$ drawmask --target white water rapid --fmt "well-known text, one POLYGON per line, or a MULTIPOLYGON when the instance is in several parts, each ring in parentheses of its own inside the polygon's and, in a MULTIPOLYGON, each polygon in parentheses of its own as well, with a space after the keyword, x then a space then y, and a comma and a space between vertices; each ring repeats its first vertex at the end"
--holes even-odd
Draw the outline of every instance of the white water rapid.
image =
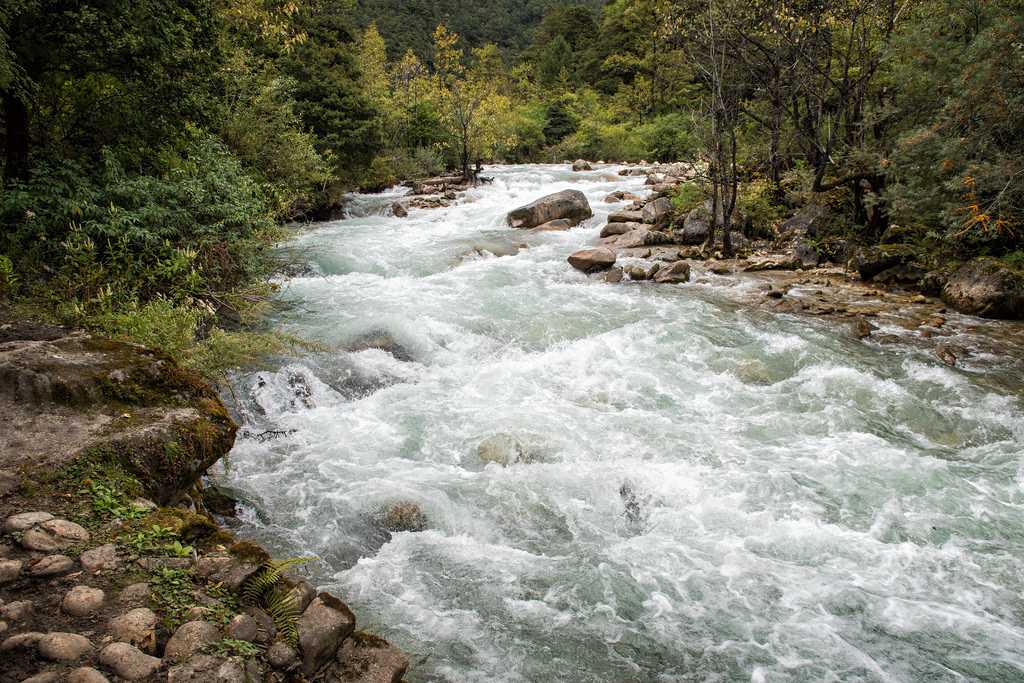
POLYGON ((348 601, 365 630, 379 633, 412 655, 412 683, 783 681, 1023 681, 1024 675, 1024 406, 1019 396, 982 370, 952 369, 914 347, 862 343, 822 321, 774 314, 740 302, 745 284, 696 271, 687 285, 607 284, 570 269, 566 255, 593 243, 612 206, 602 201, 613 190, 643 191, 643 178, 619 178, 613 166, 577 174, 560 165, 488 168, 496 182, 471 191, 450 209, 414 210, 402 220, 384 210, 399 193, 356 198, 350 219, 312 227, 287 247, 312 263, 312 271, 283 283, 277 328, 322 343, 326 348, 235 378, 245 434, 279 431, 277 438, 239 438, 223 478, 255 502, 241 530, 283 556, 316 555, 308 568, 317 583, 348 601), (512 208, 567 187, 586 192, 596 218, 570 232, 533 233, 505 228, 503 217, 512 208), (428 529, 389 535, 377 523, 382 508, 403 500, 420 506, 428 529), (477 446, 494 435, 520 444, 524 463, 483 463, 477 446), (367 335, 394 342, 390 351, 366 347, 367 335))

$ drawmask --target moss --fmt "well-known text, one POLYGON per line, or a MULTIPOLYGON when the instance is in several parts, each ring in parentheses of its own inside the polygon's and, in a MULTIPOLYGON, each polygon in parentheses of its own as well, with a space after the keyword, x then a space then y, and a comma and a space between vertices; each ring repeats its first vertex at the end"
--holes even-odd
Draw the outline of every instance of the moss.
POLYGON ((392 646, 387 640, 363 631, 357 631, 349 636, 352 640, 356 647, 371 649, 385 649, 392 646))
POLYGON ((156 524, 171 529, 175 535, 185 542, 192 542, 207 539, 218 533, 220 529, 213 520, 203 515, 179 508, 159 508, 158 510, 150 514, 146 524, 156 524))
POLYGON ((267 551, 260 546, 250 541, 239 541, 229 547, 229 553, 233 556, 242 561, 254 564, 263 564, 270 561, 271 557, 267 551))

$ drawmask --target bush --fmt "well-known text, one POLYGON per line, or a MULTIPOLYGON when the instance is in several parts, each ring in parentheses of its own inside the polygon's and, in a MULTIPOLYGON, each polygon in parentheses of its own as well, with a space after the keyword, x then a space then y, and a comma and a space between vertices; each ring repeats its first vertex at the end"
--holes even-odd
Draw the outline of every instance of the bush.
POLYGON ((391 150, 376 156, 359 185, 366 191, 381 191, 406 180, 419 179, 439 175, 444 169, 444 164, 440 155, 432 148, 418 148, 414 150, 391 150))
POLYGON ((160 349, 175 357, 179 357, 194 344, 197 330, 202 322, 211 316, 211 312, 201 307, 193 305, 176 305, 161 297, 140 306, 133 304, 122 311, 96 315, 86 323, 95 331, 109 337, 160 349))
POLYGON ((683 215, 687 214, 702 204, 706 198, 706 194, 703 188, 695 182, 688 182, 677 185, 671 198, 675 215, 683 215))
POLYGON ((737 200, 738 211, 745 219, 744 234, 748 237, 763 237, 768 238, 772 236, 775 223, 782 219, 785 210, 773 201, 771 184, 763 179, 758 179, 741 186, 737 200))
POLYGON ((161 294, 173 302, 206 297, 244 285, 264 275, 270 269, 266 250, 278 235, 266 193, 219 140, 196 130, 183 149, 164 149, 152 174, 128 173, 112 150, 105 150, 99 173, 90 173, 83 165, 69 162, 39 164, 28 181, 0 195, 0 216, 9 227, 4 249, 20 271, 45 274, 48 286, 59 300, 84 302, 110 294, 118 303, 145 302, 161 294))

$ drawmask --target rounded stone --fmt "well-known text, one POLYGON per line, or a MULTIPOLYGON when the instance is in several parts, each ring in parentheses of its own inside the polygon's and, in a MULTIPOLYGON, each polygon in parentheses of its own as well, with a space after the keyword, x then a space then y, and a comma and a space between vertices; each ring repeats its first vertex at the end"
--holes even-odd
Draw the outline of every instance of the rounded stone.
POLYGON ((283 641, 277 641, 269 647, 266 653, 267 662, 275 669, 281 671, 287 671, 297 666, 299 662, 298 654, 293 648, 283 641))
POLYGON ((19 578, 23 566, 23 562, 19 560, 0 560, 0 585, 10 583, 19 578))
POLYGON ((33 602, 26 600, 8 603, 0 608, 0 617, 6 620, 14 622, 22 621, 31 616, 34 610, 33 602))
POLYGON ((105 600, 105 595, 102 590, 83 585, 79 585, 71 589, 62 600, 61 607, 64 612, 74 617, 84 617, 94 613, 101 608, 105 600))
POLYGON ((257 640, 259 633, 259 626, 253 617, 246 614, 240 614, 232 618, 227 628, 227 633, 229 638, 242 641, 253 642, 257 640))
POLYGON ((118 602, 125 604, 145 602, 148 598, 150 592, 149 583, 143 582, 129 585, 122 590, 118 597, 118 602))
POLYGON ((51 519, 25 531, 21 541, 22 546, 28 549, 43 552, 51 552, 89 541, 90 536, 89 532, 79 525, 70 521, 61 519, 51 519))
POLYGON ((31 577, 42 578, 68 573, 75 568, 75 562, 71 558, 64 555, 51 555, 41 559, 30 567, 28 572, 31 577))
POLYGON ((26 512, 10 516, 5 520, 4 527, 4 531, 8 533, 13 533, 26 530, 38 524, 54 519, 52 514, 45 512, 26 512))
POLYGON ((40 654, 43 658, 53 661, 64 662, 76 662, 91 652, 93 647, 89 639, 79 634, 69 633, 48 633, 39 639, 37 647, 40 654))
POLYGON ((46 672, 41 672, 28 678, 23 680, 22 683, 60 683, 62 678, 62 673, 55 671, 48 671, 46 672))
POLYGON ((66 680, 66 683, 109 683, 108 679, 99 671, 90 667, 81 667, 71 672, 66 680))
POLYGON ((112 544, 108 544, 85 551, 80 555, 79 560, 83 568, 90 573, 95 573, 106 570, 114 570, 118 568, 119 564, 116 545, 112 544))
POLYGON ((102 650, 99 656, 100 663, 109 668, 122 678, 129 681, 143 680, 155 674, 161 666, 161 659, 147 655, 135 647, 126 643, 118 642, 109 645, 102 650))
POLYGON ((137 608, 110 620, 108 630, 111 636, 117 641, 130 644, 146 652, 153 653, 156 648, 156 628, 158 621, 157 615, 151 610, 147 608, 137 608))
POLYGON ((204 621, 193 621, 184 624, 178 628, 167 643, 164 654, 165 657, 181 661, 188 659, 208 645, 218 642, 221 638, 220 631, 215 625, 204 621))

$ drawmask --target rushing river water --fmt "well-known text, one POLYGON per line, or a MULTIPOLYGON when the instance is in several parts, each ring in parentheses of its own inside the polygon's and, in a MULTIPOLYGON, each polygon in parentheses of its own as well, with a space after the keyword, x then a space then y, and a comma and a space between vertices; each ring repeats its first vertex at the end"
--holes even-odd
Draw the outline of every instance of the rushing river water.
POLYGON ((491 168, 496 179, 451 207, 393 219, 384 209, 397 195, 356 198, 351 219, 314 227, 288 246, 312 263, 313 272, 284 283, 279 328, 321 342, 328 349, 238 377, 235 388, 249 435, 277 429, 280 438, 241 438, 230 457, 228 480, 259 503, 244 530, 285 556, 316 555, 309 568, 319 583, 348 601, 366 629, 385 635, 412 655, 412 682, 1024 681, 1024 408, 1019 397, 983 373, 947 368, 924 351, 858 342, 824 322, 774 315, 738 302, 744 285, 716 277, 684 285, 606 284, 570 269, 565 256, 593 242, 610 209, 602 200, 613 189, 642 190, 643 178, 618 178, 614 169, 572 174, 563 166, 491 168), (570 186, 585 191, 597 216, 572 232, 532 234, 503 227, 508 209, 570 186), (386 535, 375 521, 382 509, 399 501, 415 502, 427 517, 427 531, 386 535), (477 445, 500 433, 520 442, 528 460, 510 466, 481 462, 477 445), (369 335, 394 339, 392 350, 345 351, 369 335))

